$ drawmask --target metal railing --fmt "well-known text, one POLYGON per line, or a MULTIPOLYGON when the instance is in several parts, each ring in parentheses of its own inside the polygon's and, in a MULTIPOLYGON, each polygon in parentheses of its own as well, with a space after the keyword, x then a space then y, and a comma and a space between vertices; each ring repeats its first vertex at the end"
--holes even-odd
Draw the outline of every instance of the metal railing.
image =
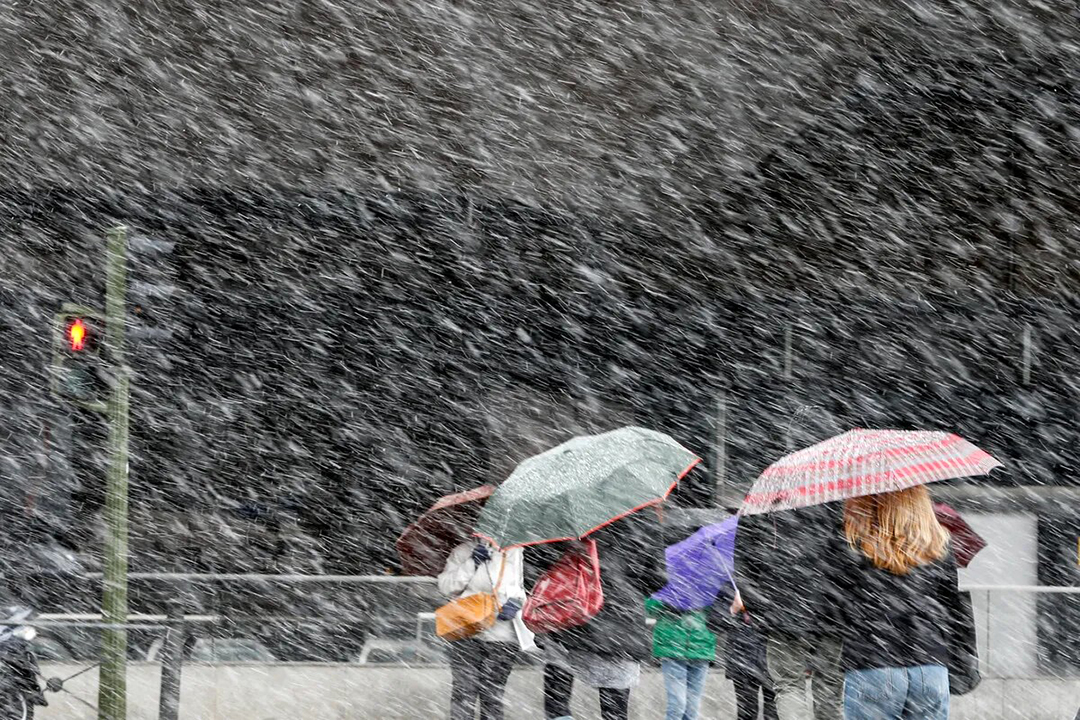
POLYGON ((994 678, 1040 678, 1057 677, 1080 678, 1080 587, 1070 586, 969 585, 964 585, 960 588, 970 592, 975 616, 981 668, 984 676, 994 678))
MULTIPOLYGON (((382 625, 398 627, 391 637, 369 636, 368 641, 386 641, 384 651, 394 647, 433 648, 432 653, 414 661, 400 659, 398 665, 439 663, 442 659, 439 640, 434 636, 434 604, 397 614, 392 607, 381 607, 385 615, 336 613, 330 615, 299 613, 240 615, 223 608, 186 613, 181 605, 174 603, 164 612, 132 614, 122 625, 104 623, 98 613, 64 614, 43 614, 27 624, 40 628, 44 635, 67 631, 89 635, 112 627, 154 636, 159 652, 143 659, 162 664, 159 719, 174 720, 178 716, 181 669, 192 640, 252 637, 256 628, 295 626, 322 627, 333 633, 347 622, 383 620, 382 625)), ((963 585, 961 589, 971 591, 976 621, 980 659, 985 678, 1080 678, 1080 587, 963 585)), ((435 579, 391 576, 337 576, 221 574, 212 576, 189 574, 146 575, 132 574, 132 579, 186 585, 193 583, 244 585, 261 590, 271 587, 315 585, 399 589, 406 587, 433 589, 435 579)), ((63 683, 97 666, 97 657, 56 658, 59 662, 89 663, 76 674, 51 683, 50 690, 64 691, 63 683)), ((361 652, 348 657, 328 657, 322 662, 345 663, 361 661, 361 652)), ((236 658, 215 659, 212 641, 210 655, 199 662, 226 663, 236 658)), ((281 656, 273 662, 296 660, 281 656)), ((304 664, 320 661, 305 658, 304 664)))
MULTIPOLYGON (((231 573, 211 574, 181 573, 128 573, 128 580, 137 592, 140 585, 154 586, 154 591, 145 593, 145 602, 164 608, 166 612, 129 614, 125 623, 104 622, 101 613, 41 614, 31 622, 21 622, 50 634, 65 630, 98 633, 123 629, 129 632, 155 633, 160 636, 155 656, 145 659, 162 663, 161 686, 159 697, 159 720, 174 720, 178 717, 181 670, 189 638, 220 635, 223 627, 242 633, 252 625, 291 623, 335 625, 351 619, 341 613, 335 613, 332 620, 313 614, 255 615, 235 614, 235 605, 247 599, 264 595, 268 589, 280 590, 283 599, 297 601, 311 595, 313 587, 380 590, 379 595, 384 597, 387 591, 400 600, 408 597, 399 588, 410 588, 433 591, 436 579, 427 577, 316 575, 293 574, 275 575, 231 573), (201 606, 203 613, 187 614, 192 605, 201 606)), ((73 652, 71 656, 55 659, 85 666, 67 677, 43 678, 50 692, 68 692, 65 683, 102 665, 100 657, 73 652)), ((85 652, 91 645, 96 653, 101 646, 99 637, 82 645, 85 652)), ((104 578, 99 572, 84 576, 87 581, 98 582, 104 578)), ((371 620, 371 612, 351 617, 357 621, 371 620)), ((80 703, 95 707, 87 698, 75 696, 80 703)), ((421 600, 413 596, 413 604, 421 600)))

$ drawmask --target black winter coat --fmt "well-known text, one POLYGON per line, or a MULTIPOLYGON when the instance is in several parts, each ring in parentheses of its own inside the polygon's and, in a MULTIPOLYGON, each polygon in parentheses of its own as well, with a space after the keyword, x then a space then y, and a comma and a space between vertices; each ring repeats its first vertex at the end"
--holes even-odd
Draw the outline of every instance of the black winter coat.
POLYGON ((760 684, 772 686, 767 667, 766 656, 766 637, 760 630, 756 622, 745 614, 734 615, 730 614, 730 606, 734 598, 733 588, 724 588, 718 596, 716 602, 707 609, 707 620, 709 629, 716 634, 725 638, 723 650, 725 676, 729 678, 742 677, 752 679, 760 684))
POLYGON ((849 548, 833 569, 834 582, 838 590, 837 615, 843 629, 843 663, 845 670, 930 665, 948 666, 949 646, 960 601, 956 564, 951 551, 939 561, 912 569, 907 575, 896 575, 876 567, 860 553, 849 548))
POLYGON ((842 533, 842 503, 825 505, 742 517, 739 522, 735 553, 735 573, 744 604, 759 629, 765 633, 795 635, 835 635, 839 632, 833 610, 834 588, 829 585, 829 569, 847 548, 842 533))
POLYGON ((552 638, 568 650, 594 653, 600 656, 645 661, 652 655, 651 632, 646 623, 644 598, 662 588, 667 582, 663 541, 660 524, 651 510, 646 509, 593 533, 590 537, 597 541, 604 601, 601 611, 587 625, 552 634, 552 638))
POLYGON ((744 615, 736 616, 734 626, 727 632, 725 654, 725 674, 729 679, 737 677, 748 677, 763 685, 772 686, 767 666, 766 651, 766 636, 757 630, 752 620, 748 622, 744 615))

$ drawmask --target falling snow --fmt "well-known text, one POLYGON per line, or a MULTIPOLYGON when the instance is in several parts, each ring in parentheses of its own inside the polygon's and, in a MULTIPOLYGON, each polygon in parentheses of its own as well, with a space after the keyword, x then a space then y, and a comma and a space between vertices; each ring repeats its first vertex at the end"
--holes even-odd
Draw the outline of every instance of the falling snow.
MULTIPOLYGON (((312 2, 11 0, 0 6, 0 270, 2 387, 3 573, 11 585, 34 573, 33 600, 41 610, 79 612, 97 607, 95 581, 72 579, 102 570, 105 424, 49 394, 53 317, 63 303, 103 306, 105 230, 121 222, 131 228, 129 362, 132 368, 131 571, 392 576, 400 570, 393 540, 439 496, 506 479, 520 461, 576 436, 634 424, 666 433, 705 460, 669 500, 674 508, 734 509, 761 470, 785 454, 858 426, 955 431, 1003 462, 991 477, 944 483, 940 495, 1008 537, 1015 520, 1028 533, 972 579, 1014 574, 1016 585, 1080 585, 1077 393, 1080 246, 1080 10, 1057 0, 618 2, 583 0, 312 2)), ((193 585, 188 600, 200 609, 254 616, 342 616, 342 631, 268 628, 259 636, 281 660, 349 660, 369 638, 406 633, 435 600, 423 590, 300 590, 279 585, 213 590, 193 585)), ((1015 598, 994 606, 1031 637, 1001 671, 1073 677, 1080 671, 1080 617, 1074 595, 1045 595, 1015 616, 1015 598)), ((159 610, 160 593, 133 583, 132 612, 159 610)))

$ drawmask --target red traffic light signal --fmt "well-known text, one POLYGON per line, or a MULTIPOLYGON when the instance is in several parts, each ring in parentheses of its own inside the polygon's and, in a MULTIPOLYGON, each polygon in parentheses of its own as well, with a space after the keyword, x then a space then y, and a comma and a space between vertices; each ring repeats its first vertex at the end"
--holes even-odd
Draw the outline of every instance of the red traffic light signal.
POLYGON ((67 338, 69 346, 72 351, 82 351, 86 348, 87 330, 85 322, 80 318, 76 318, 68 325, 67 332, 67 338))
POLYGON ((106 409, 110 390, 109 379, 110 365, 106 357, 102 357, 104 334, 102 316, 94 310, 66 303, 54 317, 53 332, 53 356, 50 368, 51 390, 55 396, 91 410, 102 411, 106 409))

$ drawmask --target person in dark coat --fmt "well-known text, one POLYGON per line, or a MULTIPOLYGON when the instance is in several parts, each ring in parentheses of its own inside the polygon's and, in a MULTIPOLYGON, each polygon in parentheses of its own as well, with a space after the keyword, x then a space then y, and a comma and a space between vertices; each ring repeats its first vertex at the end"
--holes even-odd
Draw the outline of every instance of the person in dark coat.
MULTIPOLYGON (((641 662, 650 659, 652 649, 651 634, 646 622, 645 608, 641 598, 660 590, 667 582, 661 526, 656 513, 648 508, 619 520, 589 535, 597 544, 604 601, 601 611, 584 625, 537 638, 550 659, 545 669, 545 712, 547 719, 569 717, 569 703, 574 677, 599 689, 602 720, 624 720, 628 718, 630 689, 638 683, 641 662)), ((538 558, 530 557, 530 563, 538 563, 538 558)))
MULTIPOLYGON (((570 717, 570 705, 574 678, 565 653, 554 640, 555 635, 537 634, 535 638, 536 645, 543 651, 545 659, 543 674, 543 695, 544 717, 548 720, 560 720, 570 717)), ((525 577, 526 589, 530 593, 544 573, 561 558, 570 547, 569 543, 559 542, 530 546, 525 549, 526 554, 525 577)))
MULTIPOLYGON (((543 672, 543 694, 544 716, 547 720, 559 720, 570 717, 570 705, 574 678, 565 654, 552 639, 554 635, 539 634, 535 636, 535 642, 542 651, 546 661, 543 672)), ((526 547, 525 584, 529 593, 543 575, 570 547, 569 543, 558 542, 526 547)))
POLYGON ((743 607, 767 638, 766 663, 775 688, 779 720, 843 720, 843 676, 840 664, 841 642, 840 630, 833 607, 835 591, 829 584, 828 567, 845 551, 840 529, 841 509, 836 503, 793 510, 745 516, 740 519, 735 551, 735 572, 743 607), (806 680, 808 668, 813 668, 813 710, 806 703, 806 680))
POLYGON ((844 530, 849 549, 832 568, 833 582, 838 591, 837 610, 845 631, 842 662, 845 670, 844 711, 846 720, 947 720, 949 713, 949 651, 956 608, 961 604, 956 565, 949 544, 949 533, 937 520, 926 486, 921 486, 849 500, 845 507, 844 530))
POLYGON ((743 612, 732 614, 730 608, 742 604, 740 595, 724 591, 709 610, 709 627, 718 634, 723 633, 726 639, 724 651, 725 659, 725 676, 733 682, 736 699, 737 720, 758 720, 760 710, 765 720, 778 720, 773 681, 769 675, 766 660, 766 638, 759 630, 749 613, 743 612))

